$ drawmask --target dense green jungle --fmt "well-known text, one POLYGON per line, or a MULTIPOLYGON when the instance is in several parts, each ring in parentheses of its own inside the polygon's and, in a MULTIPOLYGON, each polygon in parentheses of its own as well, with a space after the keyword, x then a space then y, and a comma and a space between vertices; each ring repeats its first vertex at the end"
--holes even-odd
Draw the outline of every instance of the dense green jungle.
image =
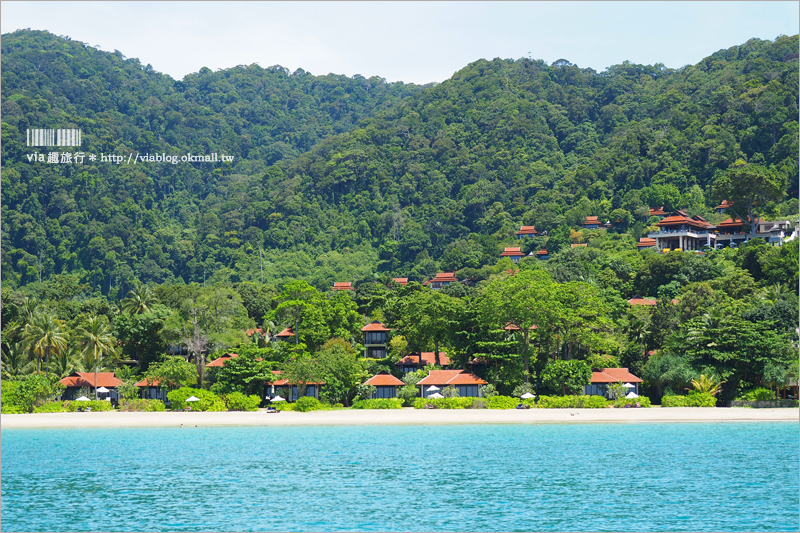
POLYGON ((139 378, 170 352, 193 356, 204 387, 202 361, 236 349, 253 368, 236 377, 207 376, 219 391, 253 392, 250 383, 267 383, 270 369, 294 368, 295 376, 311 376, 303 359, 326 361, 324 379, 344 383, 336 401, 351 402, 359 381, 413 351, 446 351, 456 369, 481 361, 474 369, 505 395, 557 362, 582 361, 591 368, 620 365, 643 377, 648 394, 682 393, 701 374, 714 376, 726 401, 759 387, 778 391, 797 384, 798 239, 776 248, 754 238, 745 246, 701 253, 637 250, 637 241, 657 229, 649 207, 700 215, 713 224, 740 213, 715 211, 719 202, 747 196, 741 189, 759 187, 755 212, 765 219, 798 221, 798 35, 748 40, 681 68, 625 63, 597 72, 562 60, 478 59, 439 84, 389 83, 378 76, 317 75, 276 66, 240 65, 217 71, 204 68, 177 81, 136 60, 44 31, 22 30, 2 36, 2 294, 3 378, 16 379, 43 371, 59 377, 98 365, 128 379, 139 378), (378 319, 394 330, 386 359, 356 363, 358 378, 341 376, 343 361, 361 349, 361 326, 378 319), (34 129, 81 129, 81 147, 28 146, 27 131, 34 129), (279 346, 245 332, 256 327, 271 335, 288 325, 299 328, 299 345, 279 346), (129 161, 135 155, 226 155, 213 162, 129 161), (518 265, 500 256, 505 246, 521 246, 525 255, 547 248, 550 260, 524 257, 518 265), (461 282, 435 292, 420 284, 440 272, 453 272, 461 282), (587 215, 614 222, 611 228, 583 229, 587 215), (514 236, 522 225, 537 227, 538 237, 518 241, 514 236), (503 329, 508 324, 538 328, 529 338, 503 329), (659 300, 656 306, 632 306, 626 301, 636 295, 659 300), (330 292, 333 282, 353 282, 355 291, 330 292), (409 278, 406 287, 390 282, 393 277, 409 278))

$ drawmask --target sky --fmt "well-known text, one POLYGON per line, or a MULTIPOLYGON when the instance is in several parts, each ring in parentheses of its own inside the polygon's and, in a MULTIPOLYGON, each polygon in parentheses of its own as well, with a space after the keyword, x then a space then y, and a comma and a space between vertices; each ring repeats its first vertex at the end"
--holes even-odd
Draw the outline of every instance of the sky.
POLYGON ((768 39, 799 33, 800 5, 797 1, 626 2, 461 2, 328 2, 49 2, 3 1, 0 5, 0 29, 3 34, 26 28, 46 30, 109 51, 117 50, 177 79, 206 67, 215 70, 256 63, 264 67, 278 64, 293 71, 299 67, 313 74, 377 75, 391 82, 426 83, 443 81, 471 62, 481 59, 530 57, 551 63, 561 58, 598 72, 626 60, 642 64, 664 63, 670 69, 696 63, 719 50, 742 44, 751 38, 768 39))

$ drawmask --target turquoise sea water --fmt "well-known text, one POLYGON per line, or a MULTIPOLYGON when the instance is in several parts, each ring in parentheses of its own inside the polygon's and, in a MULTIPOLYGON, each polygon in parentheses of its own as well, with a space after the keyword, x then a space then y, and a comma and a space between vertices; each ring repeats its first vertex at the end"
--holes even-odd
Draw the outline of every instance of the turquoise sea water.
POLYGON ((2 430, 0 530, 5 531, 333 531, 341 530, 430 531, 796 531, 800 529, 798 423, 754 423, 473 425, 449 426, 363 426, 2 430))

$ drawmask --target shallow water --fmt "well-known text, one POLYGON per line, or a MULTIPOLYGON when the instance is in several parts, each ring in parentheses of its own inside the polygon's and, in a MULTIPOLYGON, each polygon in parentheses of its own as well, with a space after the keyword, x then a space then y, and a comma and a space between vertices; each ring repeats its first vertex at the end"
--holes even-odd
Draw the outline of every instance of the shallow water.
POLYGON ((796 531, 800 528, 798 426, 796 422, 745 423, 474 425, 448 426, 361 426, 75 429, 10 429, 2 431, 1 531, 424 531, 796 531))

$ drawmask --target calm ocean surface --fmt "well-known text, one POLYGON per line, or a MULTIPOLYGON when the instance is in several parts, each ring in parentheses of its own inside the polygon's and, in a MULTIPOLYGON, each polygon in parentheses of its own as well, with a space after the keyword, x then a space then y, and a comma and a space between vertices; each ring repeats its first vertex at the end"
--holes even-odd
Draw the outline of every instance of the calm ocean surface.
POLYGON ((478 425, 87 429, 10 429, 2 431, 1 531, 334 531, 338 530, 439 531, 797 531, 800 527, 799 446, 797 422, 739 423, 478 425))

